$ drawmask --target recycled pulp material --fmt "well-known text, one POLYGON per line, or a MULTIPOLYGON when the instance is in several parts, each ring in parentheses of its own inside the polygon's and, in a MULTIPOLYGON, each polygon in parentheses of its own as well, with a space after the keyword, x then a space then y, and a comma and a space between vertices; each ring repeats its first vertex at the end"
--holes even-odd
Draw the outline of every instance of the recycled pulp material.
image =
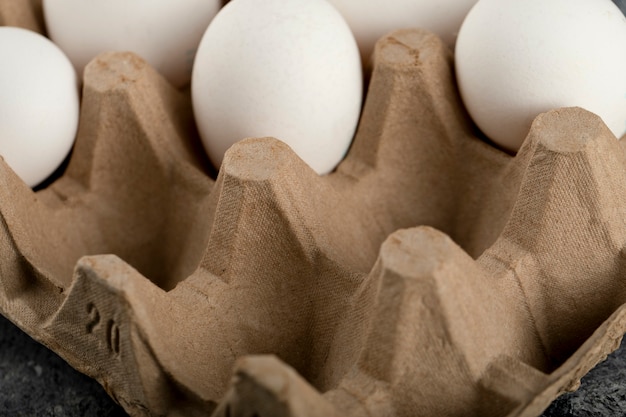
MULTIPOLYGON (((626 142, 618 142, 598 117, 579 108, 558 109, 538 116, 521 151, 512 158, 481 140, 464 110, 455 88, 450 51, 435 36, 416 29, 395 32, 378 42, 367 100, 353 147, 336 172, 320 178, 285 145, 273 138, 247 139, 230 149, 215 182, 210 178, 193 127, 188 96, 172 88, 140 58, 130 53, 104 53, 86 68, 79 135, 71 160, 63 176, 41 191, 33 192, 0 162, 0 311, 75 367, 95 379, 133 416, 364 416, 537 416, 562 392, 574 388, 585 373, 618 346, 626 327, 626 291, 622 282, 626 233, 626 142)), ((6 9, 0 9, 3 22, 10 23, 6 9)))
POLYGON ((0 0, 0 26, 16 26, 21 27, 43 33, 44 25, 42 10, 42 0, 0 0))

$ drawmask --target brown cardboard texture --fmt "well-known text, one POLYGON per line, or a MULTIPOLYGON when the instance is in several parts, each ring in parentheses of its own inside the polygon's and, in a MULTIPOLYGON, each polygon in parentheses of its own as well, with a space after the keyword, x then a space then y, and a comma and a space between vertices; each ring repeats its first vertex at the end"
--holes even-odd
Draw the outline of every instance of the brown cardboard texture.
MULTIPOLYGON (((246 139, 231 148, 215 181, 210 178, 193 125, 189 96, 174 89, 140 58, 130 53, 104 53, 91 62, 85 72, 80 127, 70 163, 63 175, 41 191, 33 192, 2 162, 0 168, 0 311, 33 337, 53 349, 77 369, 94 378, 133 416, 442 416, 538 416, 558 394, 576 387, 580 378, 617 346, 626 329, 626 288, 623 283, 626 234, 626 151, 597 116, 578 108, 558 109, 538 116, 522 149, 514 158, 485 143, 471 124, 456 91, 451 54, 438 38, 418 29, 392 33, 377 43, 372 77, 358 133, 346 158, 333 174, 319 177, 284 144, 273 138, 246 139)), ((25 1, 1 2, 0 21, 11 25, 16 7, 25 1)))
POLYGON ((0 26, 14 26, 21 27, 39 32, 44 32, 45 26, 42 11, 42 0, 0 0, 0 26))

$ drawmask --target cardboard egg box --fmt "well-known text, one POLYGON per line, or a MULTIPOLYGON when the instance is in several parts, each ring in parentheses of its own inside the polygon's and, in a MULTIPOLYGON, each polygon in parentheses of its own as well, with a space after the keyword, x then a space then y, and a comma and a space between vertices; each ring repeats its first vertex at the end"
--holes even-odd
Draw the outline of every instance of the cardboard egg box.
MULTIPOLYGON (((231 147, 215 180, 198 142, 188 93, 176 90, 135 54, 107 52, 94 59, 85 70, 80 127, 69 165, 58 179, 36 193, 26 186, 4 162, 0 162, 0 312, 82 372, 94 378, 133 416, 277 416, 300 417, 345 416, 539 416, 557 395, 576 388, 581 377, 618 346, 626 328, 626 254, 626 151, 598 117, 580 108, 557 109, 538 116, 520 152, 513 157, 488 144, 470 122, 456 91, 451 53, 437 37, 421 30, 403 30, 388 35, 377 43, 372 74, 359 128, 347 157, 332 174, 319 177, 284 144, 273 138, 250 138, 231 147)), ((38 2, 0 0, 0 23, 42 29, 38 2)))

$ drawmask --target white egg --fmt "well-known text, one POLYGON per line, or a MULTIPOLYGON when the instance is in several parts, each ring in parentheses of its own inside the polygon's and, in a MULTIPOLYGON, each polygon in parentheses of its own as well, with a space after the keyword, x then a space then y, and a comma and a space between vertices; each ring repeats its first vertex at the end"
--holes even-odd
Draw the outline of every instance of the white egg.
POLYGON ((207 26, 219 9, 222 0, 43 0, 43 6, 47 29, 51 39, 65 51, 80 75, 88 62, 101 52, 110 51, 131 51, 137 53, 168 79, 173 85, 182 86, 189 82, 196 48, 207 26))
POLYGON ((359 117, 362 98, 362 72, 357 45, 347 25, 339 13, 324 0, 234 0, 225 6, 211 23, 200 44, 192 76, 192 94, 195 117, 206 150, 213 164, 220 167, 225 151, 235 142, 248 137, 272 136, 285 142, 318 173, 328 173, 340 162, 350 145, 359 117))
POLYGON ((460 30, 455 53, 457 79, 463 100, 474 121, 487 136, 505 149, 517 151, 523 142, 535 117, 541 113, 554 108, 579 106, 599 115, 616 136, 620 137, 626 130, 626 19, 619 9, 609 0, 480 0, 468 15, 460 30))
POLYGON ((63 161, 72 147, 77 130, 79 115, 79 95, 77 78, 72 64, 59 48, 46 38, 34 32, 14 27, 0 27, 0 154, 14 171, 30 186, 35 186, 52 174, 63 161))
POLYGON ((421 28, 426 29, 438 35, 451 47, 453 46, 460 26, 467 13, 477 0, 370 0, 366 1, 358 0, 329 0, 344 16, 356 37, 363 59, 369 59, 376 41, 380 38, 393 30, 409 28, 421 28))

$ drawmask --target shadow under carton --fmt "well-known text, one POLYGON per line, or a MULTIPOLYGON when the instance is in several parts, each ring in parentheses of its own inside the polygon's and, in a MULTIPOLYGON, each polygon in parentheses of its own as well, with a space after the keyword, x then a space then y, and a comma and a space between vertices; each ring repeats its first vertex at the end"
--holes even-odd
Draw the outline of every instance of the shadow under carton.
POLYGON ((69 165, 63 176, 38 193, 29 189, 3 161, 0 166, 0 311, 33 337, 53 349, 77 369, 94 378, 133 416, 365 416, 538 416, 557 395, 576 387, 580 378, 617 346, 626 329, 623 245, 626 240, 626 152, 598 117, 579 108, 558 109, 538 116, 522 149, 514 158, 482 142, 464 110, 455 86, 451 53, 436 36, 416 29, 390 33, 377 44, 371 81, 359 129, 347 157, 334 173, 320 178, 283 143, 273 138, 247 139, 230 148, 215 182, 207 173, 194 128, 188 96, 171 87, 139 57, 129 53, 104 53, 86 68, 79 133, 69 165))

